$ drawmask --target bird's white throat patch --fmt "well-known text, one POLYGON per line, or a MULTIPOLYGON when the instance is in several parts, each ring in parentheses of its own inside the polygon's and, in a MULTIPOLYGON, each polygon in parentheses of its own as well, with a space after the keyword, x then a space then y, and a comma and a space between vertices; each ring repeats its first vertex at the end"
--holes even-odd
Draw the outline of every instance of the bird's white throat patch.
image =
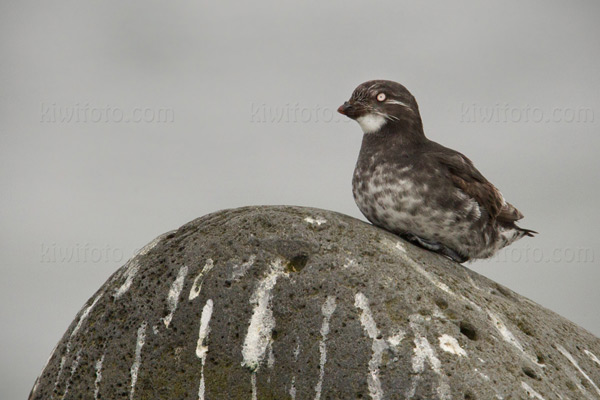
POLYGON ((372 113, 359 117, 356 119, 365 134, 376 132, 386 123, 386 119, 384 116, 377 114, 372 113))

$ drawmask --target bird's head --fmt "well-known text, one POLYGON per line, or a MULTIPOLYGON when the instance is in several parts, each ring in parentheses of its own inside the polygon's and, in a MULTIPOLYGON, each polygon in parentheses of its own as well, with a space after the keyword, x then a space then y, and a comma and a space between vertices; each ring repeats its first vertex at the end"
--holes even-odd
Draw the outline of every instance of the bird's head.
POLYGON ((417 103, 411 93, 402 85, 393 81, 381 80, 372 80, 361 84, 353 92, 350 99, 338 108, 338 112, 358 122, 365 134, 379 132, 384 126, 389 127, 397 125, 399 129, 403 126, 416 128, 422 130, 422 125, 417 103))

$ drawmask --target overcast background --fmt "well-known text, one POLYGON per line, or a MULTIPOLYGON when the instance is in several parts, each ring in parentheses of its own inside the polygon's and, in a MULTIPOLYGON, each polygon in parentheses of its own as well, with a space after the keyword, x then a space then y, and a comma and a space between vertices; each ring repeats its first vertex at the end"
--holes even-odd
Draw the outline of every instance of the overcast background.
POLYGON ((334 112, 360 82, 376 78, 400 81, 417 97, 428 137, 467 154, 482 172, 526 215, 521 225, 541 232, 535 239, 524 239, 492 260, 469 264, 472 269, 503 284, 600 335, 600 271, 599 153, 600 87, 600 5, 596 2, 419 2, 313 1, 291 4, 282 2, 106 1, 2 1, 0 8, 0 274, 0 398, 25 399, 49 354, 85 301, 138 249, 158 235, 208 213, 225 208, 264 204, 285 204, 326 208, 362 218, 351 195, 351 178, 362 135, 359 126, 334 112))

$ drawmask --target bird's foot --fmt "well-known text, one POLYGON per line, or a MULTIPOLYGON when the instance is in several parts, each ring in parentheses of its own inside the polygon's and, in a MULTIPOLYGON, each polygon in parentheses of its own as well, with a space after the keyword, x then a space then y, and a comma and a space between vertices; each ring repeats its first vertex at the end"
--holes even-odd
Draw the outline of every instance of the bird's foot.
POLYGON ((416 245, 427 250, 429 250, 445 256, 451 259, 456 262, 461 263, 468 261, 469 257, 464 256, 449 248, 437 242, 433 242, 419 237, 411 233, 401 234, 400 236, 411 243, 416 245))

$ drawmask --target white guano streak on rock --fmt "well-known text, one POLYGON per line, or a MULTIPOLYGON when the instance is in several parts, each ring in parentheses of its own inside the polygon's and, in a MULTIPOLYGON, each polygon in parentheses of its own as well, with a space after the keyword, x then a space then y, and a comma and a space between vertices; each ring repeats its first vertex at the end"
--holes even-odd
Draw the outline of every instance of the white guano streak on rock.
POLYGON ((196 352, 197 357, 201 359, 203 365, 205 362, 206 355, 208 348, 205 344, 205 340, 206 340, 210 331, 209 323, 212 315, 213 307, 213 303, 212 299, 208 299, 202 310, 198 339, 197 343, 196 352))
POLYGON ((586 373, 581 368, 575 359, 565 348, 560 345, 556 345, 556 347, 571 363, 586 379, 589 382, 599 395, 600 395, 600 390, 598 387, 586 373))
POLYGON ((125 278, 124 282, 114 293, 113 297, 117 300, 124 294, 129 290, 138 271, 140 266, 138 261, 139 257, 143 256, 147 254, 164 238, 175 231, 170 231, 157 237, 152 241, 146 245, 126 263, 127 267, 124 272, 125 278))
POLYGON ((199 387, 198 396, 199 400, 204 400, 205 388, 204 368, 206 360, 206 356, 208 351, 208 347, 205 342, 210 331, 209 323, 212 315, 213 307, 213 300, 208 299, 202 311, 199 332, 196 350, 197 357, 201 359, 201 379, 199 387))
POLYGON ((327 223, 327 220, 323 218, 319 217, 314 218, 310 217, 307 217, 303 220, 306 222, 312 225, 316 225, 319 226, 325 223, 327 223))
POLYGON ((600 366, 600 359, 594 354, 590 351, 588 350, 584 350, 585 354, 593 360, 591 361, 593 361, 600 366))
POLYGON ((70 336, 70 338, 74 337, 77 333, 81 327, 83 323, 88 316, 91 311, 101 297, 103 296, 104 292, 101 292, 93 301, 89 306, 84 309, 80 316, 77 324, 73 330, 70 336))
MULTIPOLYGON (((486 312, 492 321, 494 326, 504 340, 512 345, 521 352, 523 356, 536 365, 541 368, 545 368, 545 366, 539 363, 535 357, 527 353, 522 345, 511 331, 507 327, 505 323, 495 314, 488 309, 486 309, 486 312)), ((479 291, 484 293, 484 290, 477 286, 467 271, 464 272, 473 287, 479 291)))
MULTIPOLYGON (((474 309, 480 312, 484 311, 480 306, 463 295, 453 292, 447 285, 440 281, 410 258, 407 255, 403 245, 398 241, 395 246, 402 258, 418 272, 426 278, 437 287, 450 295, 467 303, 474 309)), ((532 356, 526 352, 521 344, 510 330, 506 326, 498 316, 488 310, 484 310, 492 320, 494 326, 498 331, 504 340, 511 344, 520 351, 523 356, 541 368, 545 367, 538 363, 535 357, 532 356)), ((473 286, 480 290, 477 286, 473 286)))
POLYGON ((171 230, 173 231, 170 231, 160 235, 153 240, 142 248, 135 256, 136 257, 145 255, 149 253, 162 239, 171 234, 176 232, 176 230, 171 230))
MULTIPOLYGON (((71 349, 71 345, 73 337, 77 334, 86 318, 90 315, 89 314, 98 301, 102 296, 105 292, 101 292, 92 302, 89 306, 82 309, 80 316, 77 323, 75 327, 71 333, 68 340, 66 344, 66 349, 65 353, 61 358, 58 371, 56 380, 54 385, 54 389, 57 388, 63 371, 66 360, 70 353, 71 349)), ((54 349, 46 362, 46 364, 42 370, 42 374, 51 358, 54 354, 58 346, 58 344, 54 349)), ((37 386, 39 382, 39 376, 32 391, 32 395, 37 390, 37 386)))
POLYGON ((54 385, 54 392, 56 392, 56 390, 60 381, 61 376, 64 369, 64 364, 65 366, 67 356, 69 356, 71 349, 71 340, 67 341, 65 353, 61 358, 61 360, 59 364, 59 368, 56 379, 54 385))
POLYGON ((409 324, 414 334, 414 342, 415 346, 412 361, 412 367, 413 371, 416 375, 413 379, 411 387, 406 398, 411 399, 415 395, 418 382, 425 368, 425 361, 428 361, 433 371, 439 378, 439 385, 436 390, 440 400, 451 400, 450 388, 447 380, 447 376, 441 371, 441 363, 436 354, 434 349, 426 338, 422 326, 418 323, 422 321, 422 316, 418 315, 411 315, 409 324))
POLYGON ((209 271, 213 269, 214 265, 213 259, 209 258, 206 262, 201 271, 195 278, 189 293, 189 299, 190 301, 196 298, 200 294, 202 286, 205 276, 209 271))
POLYGON ((188 267, 184 265, 179 269, 178 274, 176 278, 173 282, 170 288, 167 298, 167 305, 169 310, 169 314, 163 318, 163 322, 168 329, 171 321, 176 310, 179 300, 180 295, 184 285, 185 278, 188 272, 188 267))
POLYGON ((545 368, 545 366, 538 363, 537 358, 527 353, 522 345, 515 336, 508 328, 501 318, 489 310, 486 311, 488 315, 492 321, 493 325, 497 330, 505 341, 513 346, 520 351, 521 354, 530 361, 541 368, 545 368))
POLYGON ((399 251, 399 253, 405 262, 407 263, 420 274, 441 290, 452 296, 469 304, 473 308, 481 312, 481 307, 474 302, 462 295, 456 293, 451 290, 446 284, 442 282, 433 275, 424 269, 416 262, 409 257, 408 256, 404 247, 400 242, 397 242, 394 247, 399 251))
POLYGON ((69 378, 68 378, 65 386, 65 390, 63 394, 62 399, 65 399, 70 387, 74 375, 79 365, 82 350, 80 349, 77 353, 77 354, 71 365, 71 369, 69 378))
POLYGON ((66 355, 65 355, 61 357, 61 360, 59 364, 59 368, 55 382, 54 387, 55 391, 58 386, 59 381, 63 371, 66 360, 66 355))
POLYGON ((295 376, 293 376, 289 392, 291 399, 294 400, 296 399, 296 395, 295 380, 295 376))
POLYGON ((272 263, 269 271, 262 280, 258 282, 255 290, 250 299, 250 303, 254 305, 253 313, 249 322, 248 330, 244 342, 242 350, 243 361, 242 365, 248 368, 252 371, 256 372, 265 356, 266 351, 272 339, 271 334, 275 326, 275 322, 271 306, 272 291, 279 277, 285 275, 283 264, 281 260, 277 260, 272 263))
POLYGON ((102 379, 102 368, 103 362, 105 355, 103 354, 99 360, 95 363, 95 371, 96 377, 94 383, 94 400, 97 400, 98 398, 100 388, 100 384, 102 379))
POLYGON ((384 394, 381 383, 379 379, 379 369, 382 359, 383 351, 388 347, 386 341, 382 339, 373 317, 372 313, 369 306, 369 301, 363 293, 360 292, 355 295, 355 307, 361 309, 360 321, 367 334, 372 340, 372 356, 369 362, 369 375, 367 380, 369 392, 372 399, 376 400, 380 400, 384 398, 384 394))
POLYGON ((522 381, 521 384, 522 388, 526 391, 529 397, 534 399, 541 400, 545 400, 539 393, 532 388, 525 382, 522 381))
POLYGON ((488 315, 492 321, 493 325, 497 330, 505 341, 513 346, 519 350, 519 351, 524 353, 523 347, 519 341, 516 338, 513 333, 509 330, 504 322, 495 314, 488 310, 488 315))
POLYGON ((230 280, 234 281, 239 279, 245 275, 248 270, 252 267, 256 259, 256 255, 251 255, 248 261, 245 262, 239 265, 236 264, 232 269, 230 280))
POLYGON ((130 369, 131 380, 130 399, 131 400, 133 399, 135 391, 135 387, 137 382, 139 369, 141 364, 141 355, 142 349, 145 343, 146 335, 147 322, 145 320, 138 329, 137 334, 135 357, 134 361, 130 369))
POLYGON ((446 352, 460 356, 466 357, 467 355, 466 351, 459 345, 457 339, 447 334, 443 334, 443 335, 439 337, 439 345, 442 350, 446 352))
POLYGON ((300 343, 298 335, 297 337, 297 343, 296 347, 294 351, 294 358, 295 362, 297 362, 300 354, 300 343))
POLYGON ((493 326, 495 327, 500 334, 503 340, 515 347, 521 354, 531 362, 541 368, 545 368, 545 366, 541 364, 537 361, 537 358, 527 353, 522 345, 512 332, 508 328, 499 316, 495 314, 489 310, 485 310, 492 321, 493 326))
POLYGON ((56 351, 58 347, 59 343, 57 343, 51 352, 48 358, 47 359, 45 364, 36 380, 33 388, 31 394, 31 398, 36 393, 40 380, 40 379, 43 374, 46 367, 56 351))
POLYGON ((391 347, 395 347, 399 346, 401 342, 404 338, 406 334, 405 333, 404 331, 400 330, 399 332, 389 337, 388 336, 387 342, 391 347))
MULTIPOLYGON (((295 384, 296 378, 293 374, 290 388, 289 393, 292 399, 293 400, 295 400, 296 396, 296 391, 295 384)), ((297 341, 296 347, 293 354, 294 356, 294 362, 297 363, 299 357, 300 351, 300 342, 298 334, 296 337, 296 343, 297 341)))
POLYGON ((272 369, 273 368, 275 363, 275 359, 273 350, 272 341, 268 343, 268 351, 267 364, 268 368, 272 369))
MULTIPOLYGON (((561 369, 564 373, 579 390, 586 399, 591 400, 598 400, 598 396, 593 396, 583 387, 582 382, 583 380, 577 375, 577 371, 568 368, 561 369)), ((579 397, 575 400, 580 400, 581 398, 579 397)))
POLYGON ((256 371, 253 371, 251 375, 251 379, 252 395, 252 400, 258 400, 257 393, 256 375, 256 371))
POLYGON ((123 284, 115 291, 113 297, 117 300, 122 297, 122 295, 126 293, 132 285, 134 277, 135 277, 140 267, 139 263, 135 257, 128 262, 127 267, 124 274, 125 276, 125 280, 123 284))
POLYGON ((317 385, 315 387, 315 400, 320 400, 322 388, 325 372, 325 364, 327 360, 326 343, 328 333, 329 335, 330 325, 330 320, 336 308, 336 300, 335 296, 328 296, 321 309, 323 317, 322 325, 320 331, 322 338, 319 344, 320 355, 319 378, 317 385))

